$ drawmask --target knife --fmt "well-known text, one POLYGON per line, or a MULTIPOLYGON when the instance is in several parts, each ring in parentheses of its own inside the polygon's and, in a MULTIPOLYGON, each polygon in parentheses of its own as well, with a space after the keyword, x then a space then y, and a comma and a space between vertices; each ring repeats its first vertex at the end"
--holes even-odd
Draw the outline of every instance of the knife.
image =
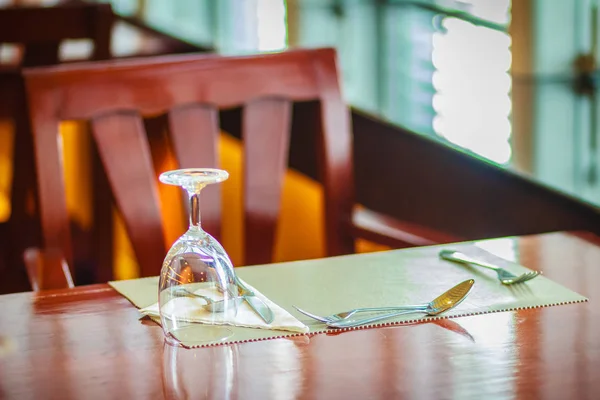
POLYGON ((236 276, 235 278, 237 283, 240 290, 240 294, 253 310, 256 314, 260 316, 267 324, 271 324, 274 320, 274 316, 273 312, 270 308, 262 299, 258 298, 252 290, 251 290, 236 276))

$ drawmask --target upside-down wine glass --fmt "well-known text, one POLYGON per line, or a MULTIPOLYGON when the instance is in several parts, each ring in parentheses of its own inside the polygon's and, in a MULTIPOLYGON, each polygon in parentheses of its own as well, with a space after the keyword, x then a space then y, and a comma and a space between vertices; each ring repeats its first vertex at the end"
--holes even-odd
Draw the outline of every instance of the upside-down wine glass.
POLYGON ((190 206, 189 229, 174 243, 164 259, 159 281, 159 307, 162 327, 166 338, 169 343, 188 347, 197 344, 224 340, 234 333, 226 326, 234 320, 241 300, 233 266, 227 253, 218 241, 202 229, 200 214, 200 192, 207 185, 224 181, 228 178, 228 173, 224 170, 201 168, 203 169, 183 169, 165 172, 158 177, 162 183, 180 186, 187 192, 190 206))

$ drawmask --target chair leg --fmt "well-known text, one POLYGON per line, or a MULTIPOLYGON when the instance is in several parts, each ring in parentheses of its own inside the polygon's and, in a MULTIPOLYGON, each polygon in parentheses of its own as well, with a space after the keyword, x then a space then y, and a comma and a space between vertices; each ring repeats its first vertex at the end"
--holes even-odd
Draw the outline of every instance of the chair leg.
POLYGON ((13 175, 11 193, 11 213, 8 225, 8 241, 6 258, 7 268, 11 269, 14 290, 30 290, 22 258, 24 250, 29 247, 41 247, 41 225, 39 215, 37 191, 37 177, 34 158, 33 141, 27 114, 27 108, 23 106, 22 111, 15 115, 14 124, 13 175))

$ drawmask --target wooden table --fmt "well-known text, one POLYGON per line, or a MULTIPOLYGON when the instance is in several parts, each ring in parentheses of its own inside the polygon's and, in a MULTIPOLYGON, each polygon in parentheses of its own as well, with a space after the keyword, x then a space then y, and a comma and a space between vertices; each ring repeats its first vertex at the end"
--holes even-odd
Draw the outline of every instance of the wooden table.
POLYGON ((600 238, 584 233, 554 233, 527 237, 489 240, 479 244, 497 255, 518 261, 590 299, 588 303, 483 315, 408 326, 371 329, 191 350, 176 349, 163 345, 161 329, 152 323, 140 322, 135 308, 106 284, 37 294, 23 293, 0 296, 0 333, 12 348, 0 356, 0 398, 17 399, 164 398, 245 398, 268 399, 322 398, 326 399, 453 398, 522 398, 591 399, 600 397, 600 238))

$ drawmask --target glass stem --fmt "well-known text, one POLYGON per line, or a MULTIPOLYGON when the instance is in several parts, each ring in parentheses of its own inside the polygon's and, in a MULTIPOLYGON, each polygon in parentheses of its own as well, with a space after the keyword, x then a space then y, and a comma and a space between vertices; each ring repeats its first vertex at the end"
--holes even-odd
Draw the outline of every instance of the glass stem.
POLYGON ((200 199, 200 192, 202 188, 198 187, 199 188, 189 188, 187 189, 189 200, 190 211, 189 220, 189 230, 202 230, 201 225, 200 199))

